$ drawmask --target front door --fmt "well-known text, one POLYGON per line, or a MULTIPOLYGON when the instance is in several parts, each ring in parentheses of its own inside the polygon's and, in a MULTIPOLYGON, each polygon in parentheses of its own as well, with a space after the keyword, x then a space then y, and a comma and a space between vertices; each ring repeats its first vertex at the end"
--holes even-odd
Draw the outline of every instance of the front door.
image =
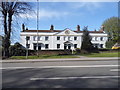
POLYGON ((71 49, 71 44, 68 44, 68 49, 71 49))
POLYGON ((67 44, 64 44, 64 50, 67 49, 67 44))
POLYGON ((38 50, 41 50, 41 43, 39 43, 38 46, 38 50))
POLYGON ((64 49, 71 49, 71 44, 64 44, 64 49))

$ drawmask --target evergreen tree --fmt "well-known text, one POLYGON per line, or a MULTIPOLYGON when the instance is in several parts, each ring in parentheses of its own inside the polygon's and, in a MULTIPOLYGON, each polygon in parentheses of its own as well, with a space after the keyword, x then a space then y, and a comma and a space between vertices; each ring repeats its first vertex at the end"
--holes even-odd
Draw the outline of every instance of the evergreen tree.
POLYGON ((93 47, 94 48, 92 43, 91 42, 91 36, 89 34, 87 27, 84 27, 83 32, 82 39, 82 43, 81 50, 92 51, 93 47))

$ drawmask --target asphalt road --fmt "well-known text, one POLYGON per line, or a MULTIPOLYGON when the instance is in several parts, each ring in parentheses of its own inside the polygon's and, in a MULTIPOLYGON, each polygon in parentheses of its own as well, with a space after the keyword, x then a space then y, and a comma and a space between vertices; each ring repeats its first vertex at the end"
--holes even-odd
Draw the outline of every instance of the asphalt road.
POLYGON ((2 66, 2 88, 116 88, 120 87, 118 83, 118 77, 119 79, 118 70, 119 72, 118 65, 118 61, 116 60, 108 60, 103 61, 70 61, 63 62, 65 61, 59 62, 40 62, 34 63, 3 63, 2 66))

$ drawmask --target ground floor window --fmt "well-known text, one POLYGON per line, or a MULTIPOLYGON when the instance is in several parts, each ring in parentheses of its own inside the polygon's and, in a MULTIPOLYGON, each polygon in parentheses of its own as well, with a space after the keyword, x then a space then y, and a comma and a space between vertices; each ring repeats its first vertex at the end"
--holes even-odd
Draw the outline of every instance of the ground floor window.
POLYGON ((100 48, 103 48, 103 44, 100 44, 100 48))
POLYGON ((77 48, 77 44, 74 44, 74 48, 77 48))
POLYGON ((38 43, 34 43, 33 45, 33 49, 36 50, 41 50, 42 44, 40 43, 36 44, 38 43))
POLYGON ((38 50, 41 50, 41 44, 38 44, 38 50))
POLYGON ((26 47, 29 48, 30 48, 30 44, 26 44, 26 47))
POLYGON ((99 44, 94 44, 94 47, 98 48, 99 46, 99 44))
POLYGON ((49 48, 49 44, 45 44, 45 49, 48 49, 49 48))
POLYGON ((57 44, 57 49, 61 48, 60 47, 60 44, 57 44))
POLYGON ((33 49, 36 50, 37 50, 37 44, 35 42, 33 45, 33 49))

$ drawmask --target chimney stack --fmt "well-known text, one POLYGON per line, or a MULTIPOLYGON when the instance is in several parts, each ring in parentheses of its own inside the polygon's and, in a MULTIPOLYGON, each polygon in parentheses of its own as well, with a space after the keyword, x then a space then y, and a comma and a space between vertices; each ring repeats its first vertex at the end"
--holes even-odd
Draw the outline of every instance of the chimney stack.
POLYGON ((77 25, 77 31, 80 31, 80 25, 77 25))
POLYGON ((22 29, 24 33, 25 27, 25 26, 26 25, 22 24, 22 29))
POLYGON ((54 30, 54 26, 52 24, 50 30, 54 31, 52 30, 54 30))

